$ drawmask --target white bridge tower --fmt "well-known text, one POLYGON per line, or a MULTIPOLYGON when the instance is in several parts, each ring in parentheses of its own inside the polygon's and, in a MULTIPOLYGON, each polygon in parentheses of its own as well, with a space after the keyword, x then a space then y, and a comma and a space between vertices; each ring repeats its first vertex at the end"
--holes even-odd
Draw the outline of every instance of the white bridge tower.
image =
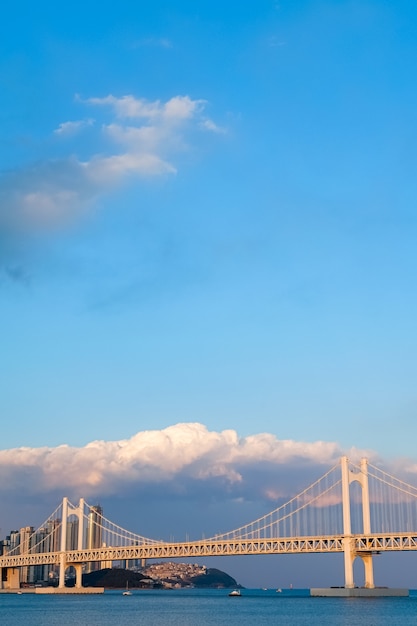
POLYGON ((375 587, 373 571, 372 552, 357 552, 354 548, 354 541, 352 533, 351 523, 350 484, 356 481, 360 484, 362 497, 362 520, 363 526, 362 531, 364 535, 371 535, 370 507, 368 477, 368 461, 364 457, 361 461, 360 472, 355 472, 349 469, 349 460, 345 455, 341 460, 342 491, 344 546, 345 588, 354 588, 353 567, 354 560, 359 557, 363 560, 365 572, 365 588, 373 589, 375 587))
MULTIPOLYGON (((66 562, 67 540, 67 527, 68 517, 75 514, 78 519, 78 525, 77 550, 83 550, 84 520, 84 508, 85 504, 84 499, 80 499, 78 507, 70 509, 68 505, 68 498, 64 496, 62 506, 62 514, 61 537, 60 556, 59 579, 59 588, 61 589, 65 587, 65 572, 67 564, 66 562)), ((77 589, 82 587, 82 563, 72 563, 76 573, 76 580, 75 585, 77 589)))

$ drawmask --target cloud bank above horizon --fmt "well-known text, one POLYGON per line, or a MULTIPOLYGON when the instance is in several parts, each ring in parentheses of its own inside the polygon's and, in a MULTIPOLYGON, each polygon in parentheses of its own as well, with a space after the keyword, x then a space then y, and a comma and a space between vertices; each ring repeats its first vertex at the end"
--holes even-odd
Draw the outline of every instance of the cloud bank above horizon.
POLYGON ((112 441, 95 440, 79 448, 65 444, 54 447, 22 447, 0 451, 0 494, 3 504, 0 517, 0 526, 5 530, 30 523, 36 525, 58 505, 65 494, 75 504, 82 496, 91 504, 100 502, 109 518, 147 536, 166 536, 168 523, 170 533, 181 533, 181 529, 191 528, 214 534, 254 519, 287 502, 325 474, 346 454, 355 464, 363 457, 409 483, 416 483, 417 463, 409 459, 383 459, 375 451, 355 448, 343 449, 337 442, 284 440, 271 433, 260 433, 242 437, 233 429, 215 431, 200 423, 177 423, 161 430, 142 430, 127 439, 112 441))
POLYGON ((139 493, 151 488, 162 495, 175 494, 193 498, 197 492, 196 485, 203 486, 216 494, 217 498, 274 501, 280 498, 294 495, 294 489, 303 488, 337 462, 340 456, 347 453, 353 460, 365 455, 374 460, 378 457, 372 451, 356 450, 344 451, 337 443, 320 441, 310 443, 278 439, 274 434, 262 433, 240 438, 236 430, 210 431, 205 425, 198 423, 180 423, 161 430, 140 431, 128 439, 117 441, 93 441, 82 447, 61 446, 33 448, 25 447, 0 451, 0 492, 19 491, 20 495, 27 491, 39 493, 59 493, 71 496, 108 496, 132 489, 139 493), (36 481, 28 481, 28 476, 36 476, 36 481))

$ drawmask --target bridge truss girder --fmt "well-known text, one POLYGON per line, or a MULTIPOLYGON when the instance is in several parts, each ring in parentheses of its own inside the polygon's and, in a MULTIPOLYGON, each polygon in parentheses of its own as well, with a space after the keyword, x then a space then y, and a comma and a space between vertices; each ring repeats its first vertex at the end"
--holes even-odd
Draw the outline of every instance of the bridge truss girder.
MULTIPOLYGON (((164 543, 138 546, 116 547, 105 547, 92 549, 74 550, 63 552, 39 553, 0 557, 0 568, 17 567, 46 564, 59 564, 64 553, 66 566, 74 564, 101 561, 112 561, 142 559, 159 559, 219 556, 275 554, 336 553, 343 553, 345 536, 341 536, 285 538, 250 540, 205 541, 177 543, 164 543)), ((357 556, 373 554, 382 552, 405 551, 417 551, 417 533, 396 534, 392 535, 388 534, 380 535, 354 535, 349 538, 351 545, 352 552, 357 556)))

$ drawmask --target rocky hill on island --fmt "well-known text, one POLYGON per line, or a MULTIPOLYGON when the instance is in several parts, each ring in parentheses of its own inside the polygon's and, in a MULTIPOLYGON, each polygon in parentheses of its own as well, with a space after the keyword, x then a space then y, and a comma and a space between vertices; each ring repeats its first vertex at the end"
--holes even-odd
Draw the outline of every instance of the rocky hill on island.
POLYGON ((125 588, 128 584, 130 588, 147 588, 160 589, 189 587, 204 588, 234 588, 239 587, 236 580, 223 571, 213 568, 208 568, 194 564, 176 563, 171 563, 156 564, 145 567, 140 571, 118 568, 106 568, 83 575, 82 585, 88 587, 125 588))
POLYGON ((236 588, 241 586, 237 584, 236 580, 226 573, 220 570, 213 568, 208 568, 205 574, 201 574, 190 579, 190 582, 192 586, 200 588, 236 588))

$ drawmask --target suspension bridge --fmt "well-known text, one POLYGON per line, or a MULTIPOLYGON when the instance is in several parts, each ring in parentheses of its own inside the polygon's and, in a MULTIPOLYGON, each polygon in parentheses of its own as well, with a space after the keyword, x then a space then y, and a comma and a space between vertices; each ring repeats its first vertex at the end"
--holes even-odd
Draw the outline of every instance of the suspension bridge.
POLYGON ((373 557, 381 552, 417 551, 417 488, 398 479, 363 459, 357 465, 344 456, 338 463, 307 488, 284 504, 265 515, 234 530, 208 538, 182 542, 156 540, 126 530, 104 517, 99 506, 89 506, 82 498, 75 506, 66 498, 38 529, 21 529, 18 542, 5 548, 0 559, 0 589, 17 589, 28 568, 38 568, 41 576, 52 569, 58 573, 58 589, 65 588, 65 573, 70 566, 75 569, 75 589, 82 588, 82 573, 92 567, 110 567, 114 562, 197 557, 271 554, 344 553, 345 589, 354 589, 353 566, 356 557, 364 562, 365 588, 374 590, 373 557))

